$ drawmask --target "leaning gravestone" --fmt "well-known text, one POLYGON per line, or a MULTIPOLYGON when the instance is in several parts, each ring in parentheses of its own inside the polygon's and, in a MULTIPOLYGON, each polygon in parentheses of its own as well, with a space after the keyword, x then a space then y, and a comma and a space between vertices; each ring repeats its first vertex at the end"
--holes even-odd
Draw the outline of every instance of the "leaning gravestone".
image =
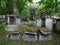
POLYGON ((35 34, 28 32, 29 33, 25 33, 22 37, 23 41, 36 41, 37 39, 36 34, 35 34))
POLYGON ((48 30, 51 31, 53 27, 53 19, 49 18, 46 18, 45 23, 46 28, 50 29, 48 30))
POLYGON ((37 19, 36 24, 37 27, 42 26, 42 19, 37 19))

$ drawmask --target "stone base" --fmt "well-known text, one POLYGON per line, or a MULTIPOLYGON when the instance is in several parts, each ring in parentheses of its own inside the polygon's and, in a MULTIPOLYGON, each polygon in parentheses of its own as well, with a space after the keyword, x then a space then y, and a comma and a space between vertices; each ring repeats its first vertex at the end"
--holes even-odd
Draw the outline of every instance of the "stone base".
POLYGON ((9 25, 5 28, 6 30, 7 31, 13 31, 17 30, 17 25, 9 25))
POLYGON ((25 35, 27 34, 23 35, 22 39, 23 37, 23 41, 36 41, 37 40, 37 36, 35 35, 25 35))
POLYGON ((19 40, 20 38, 20 33, 18 32, 14 33, 12 33, 7 36, 7 39, 10 40, 19 40))
POLYGON ((52 36, 51 35, 47 36, 45 36, 41 35, 40 37, 39 35, 39 40, 45 41, 52 40, 52 36))

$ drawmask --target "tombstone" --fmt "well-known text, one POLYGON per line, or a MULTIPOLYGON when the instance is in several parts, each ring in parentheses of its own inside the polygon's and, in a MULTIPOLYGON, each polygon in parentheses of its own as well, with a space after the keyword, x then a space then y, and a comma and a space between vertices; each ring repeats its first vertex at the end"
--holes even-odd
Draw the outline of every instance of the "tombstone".
POLYGON ((45 41, 52 40, 51 32, 41 32, 44 34, 39 36, 39 40, 45 41))
POLYGON ((20 24, 21 20, 22 19, 18 16, 14 15, 9 15, 5 16, 7 17, 7 23, 10 24, 14 24, 12 25, 16 24, 14 25, 19 24, 20 24))
POLYGON ((37 39, 37 37, 35 33, 33 33, 27 32, 29 33, 25 33, 22 38, 23 38, 23 41, 36 41, 37 39))
POLYGON ((4 20, 5 19, 5 15, 3 15, 4 20))
POLYGON ((51 31, 53 27, 53 19, 49 18, 46 18, 45 23, 46 28, 50 29, 48 30, 51 31))
POLYGON ((16 18, 16 24, 18 24, 18 26, 21 22, 21 18, 16 18))
POLYGON ((10 34, 9 34, 7 38, 10 40, 19 40, 20 38, 20 33, 12 33, 10 34))
POLYGON ((2 14, 1 16, 0 14, 0 18, 3 18, 2 14))
POLYGON ((39 40, 44 41, 52 40, 52 36, 51 35, 47 36, 40 35, 39 38, 39 40))
POLYGON ((37 27, 42 26, 42 19, 37 19, 37 23, 36 21, 37 24, 36 25, 37 27))
POLYGON ((60 21, 57 21, 56 27, 58 31, 59 29, 60 31, 60 21))

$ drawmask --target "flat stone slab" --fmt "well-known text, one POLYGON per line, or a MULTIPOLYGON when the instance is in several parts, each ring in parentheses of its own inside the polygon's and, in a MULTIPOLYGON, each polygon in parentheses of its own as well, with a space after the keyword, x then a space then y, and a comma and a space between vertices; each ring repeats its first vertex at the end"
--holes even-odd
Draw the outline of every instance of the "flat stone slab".
POLYGON ((7 25, 6 29, 5 27, 6 31, 13 31, 17 30, 17 26, 19 25, 7 25))
POLYGON ((19 40, 20 38, 20 33, 12 33, 8 35, 8 39, 11 40, 19 40))
POLYGON ((45 41, 52 40, 52 36, 51 35, 47 36, 40 35, 39 38, 39 40, 45 41))
POLYGON ((25 33, 22 37, 23 41, 36 41, 37 39, 36 33, 26 32, 25 33))

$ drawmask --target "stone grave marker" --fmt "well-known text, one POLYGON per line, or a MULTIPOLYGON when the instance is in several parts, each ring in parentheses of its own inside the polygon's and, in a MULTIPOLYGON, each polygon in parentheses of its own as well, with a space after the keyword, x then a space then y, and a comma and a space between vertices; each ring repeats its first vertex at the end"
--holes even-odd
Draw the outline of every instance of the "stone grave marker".
POLYGON ((39 40, 45 41, 52 40, 52 37, 50 33, 52 32, 43 32, 44 34, 39 36, 39 40))
POLYGON ((22 37, 24 41, 36 41, 37 39, 36 34, 34 33, 27 32, 22 36, 24 37, 22 37))
POLYGON ((19 40, 20 38, 20 33, 12 33, 8 35, 8 39, 11 40, 19 40))
POLYGON ((60 31, 60 21, 57 21, 56 27, 58 31, 59 29, 60 31))
POLYGON ((42 19, 37 19, 36 24, 36 26, 42 26, 42 19))
POLYGON ((46 28, 50 29, 48 30, 51 31, 53 27, 53 19, 49 18, 46 18, 45 23, 46 28))

